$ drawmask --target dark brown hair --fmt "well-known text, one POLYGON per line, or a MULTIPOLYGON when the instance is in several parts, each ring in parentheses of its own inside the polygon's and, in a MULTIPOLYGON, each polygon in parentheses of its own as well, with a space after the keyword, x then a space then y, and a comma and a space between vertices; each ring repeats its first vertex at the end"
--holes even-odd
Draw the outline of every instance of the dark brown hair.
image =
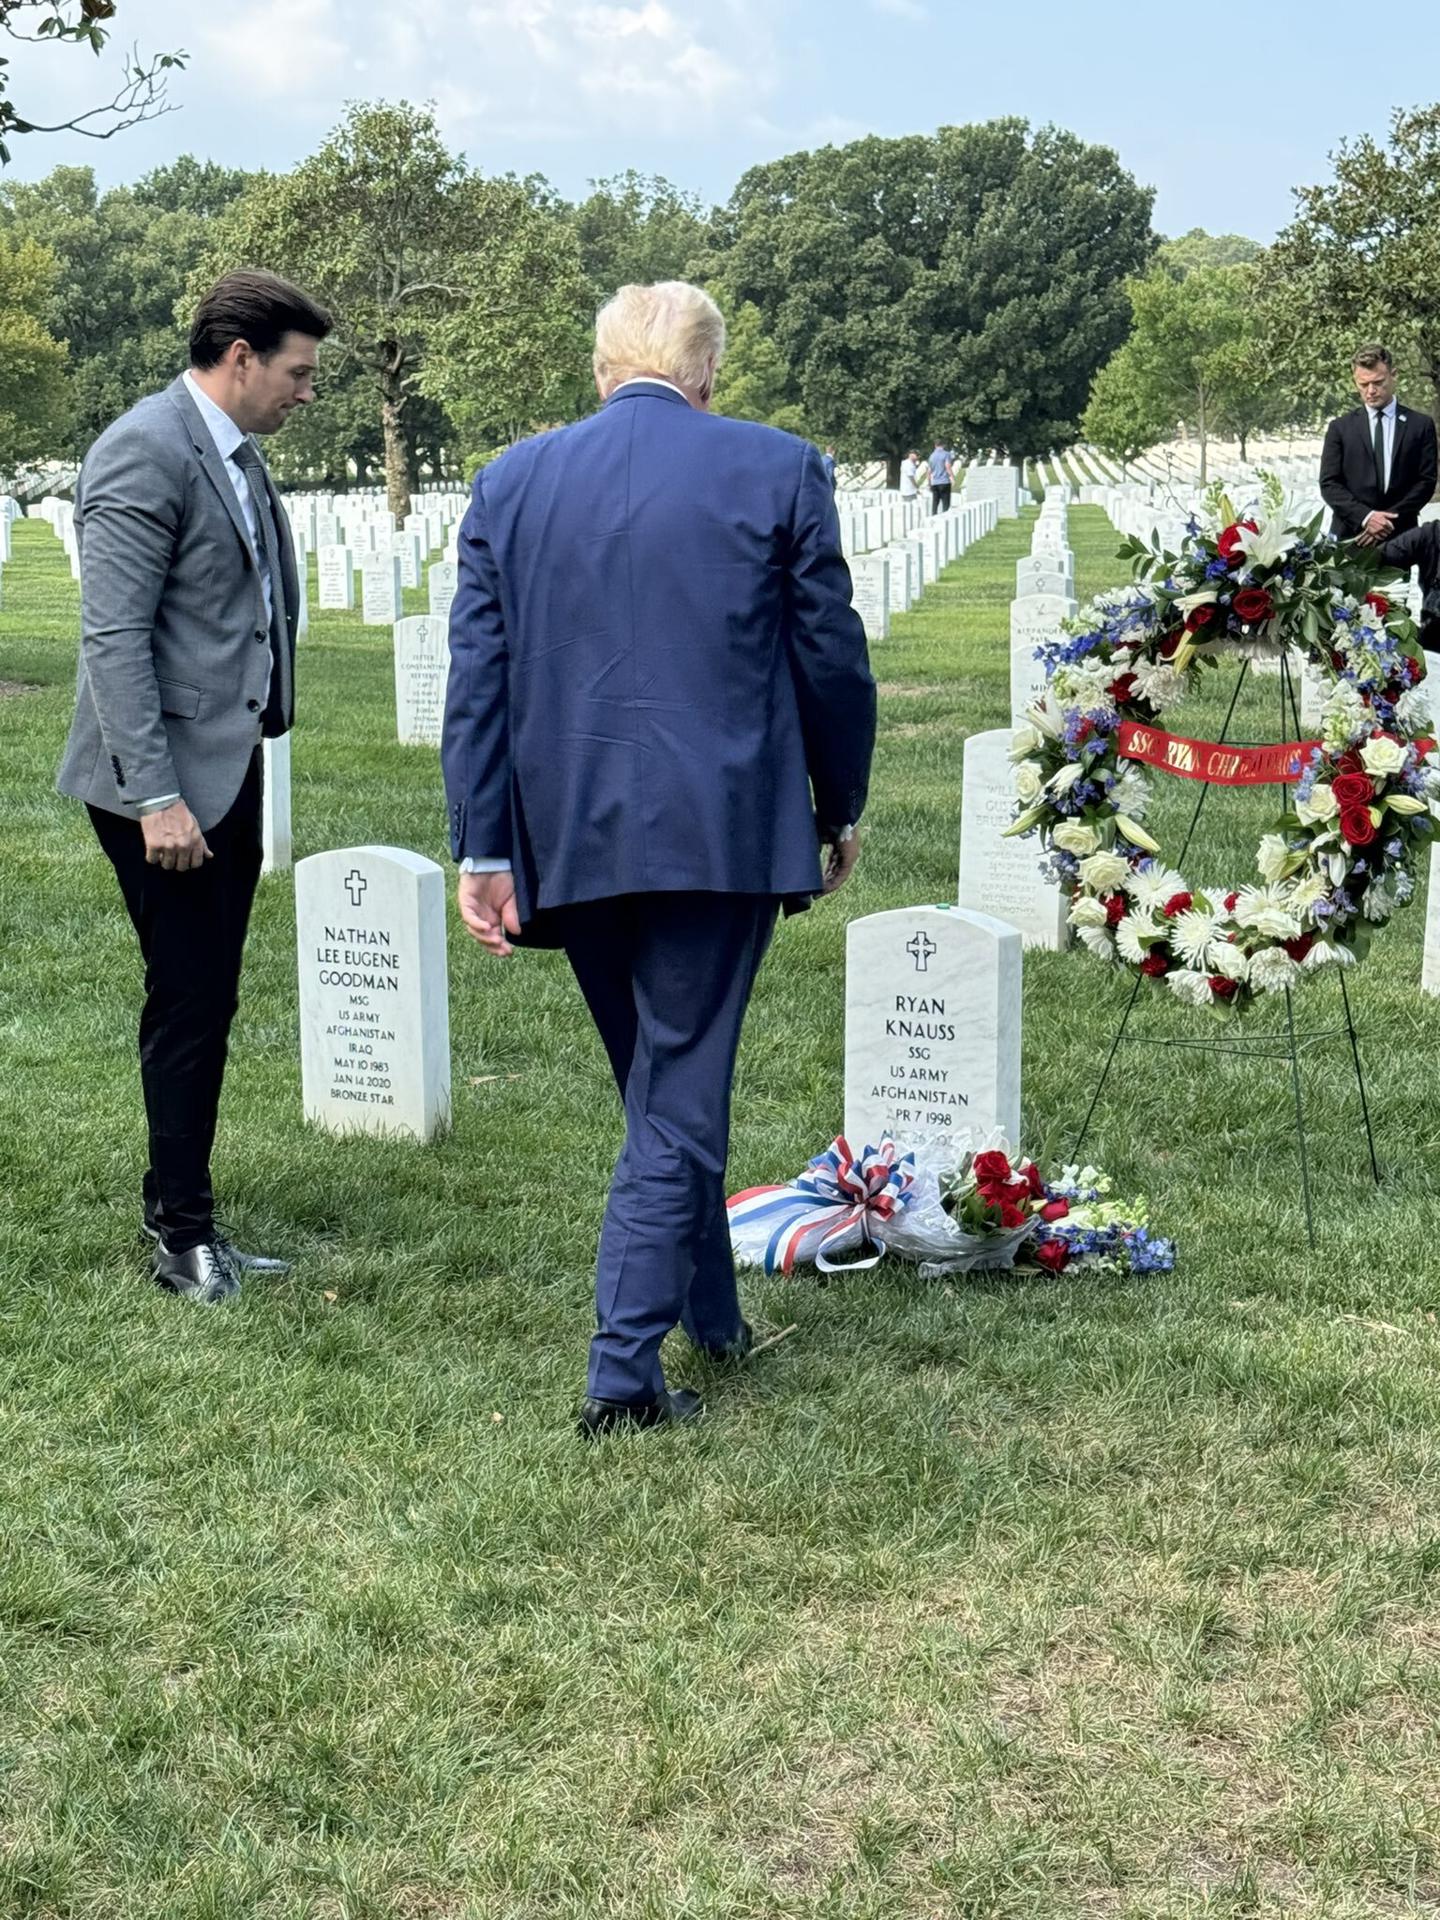
POLYGON ((196 312, 190 335, 190 363, 201 371, 216 366, 230 346, 239 339, 244 341, 263 359, 268 359, 278 348, 286 333, 293 331, 317 340, 324 339, 334 326, 329 314, 295 286, 269 272, 246 269, 226 275, 203 297, 196 312))
POLYGON ((1352 369, 1360 367, 1372 369, 1380 364, 1393 369, 1394 364, 1393 357, 1386 347, 1377 343, 1363 345, 1357 348, 1352 358, 1352 369))

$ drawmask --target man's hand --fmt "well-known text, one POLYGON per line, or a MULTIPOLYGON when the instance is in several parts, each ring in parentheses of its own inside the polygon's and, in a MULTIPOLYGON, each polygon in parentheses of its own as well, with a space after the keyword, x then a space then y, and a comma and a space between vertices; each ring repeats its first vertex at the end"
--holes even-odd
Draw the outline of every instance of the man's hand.
POLYGON ((828 854, 824 874, 823 891, 826 896, 833 893, 846 883, 858 860, 861 844, 861 838, 858 828, 852 831, 848 840, 827 842, 828 854))
POLYGON ((147 863, 178 872, 197 869, 213 856, 194 817, 182 799, 160 811, 141 816, 140 823, 144 839, 147 863))
POLYGON ((520 931, 513 872, 504 871, 488 873, 461 873, 458 887, 458 903, 463 922, 473 937, 489 951, 499 957, 508 957, 514 952, 506 936, 517 936, 520 931))
POLYGON ((1369 546, 1381 545, 1393 535, 1397 516, 1394 512, 1376 510, 1367 515, 1358 538, 1358 544, 1369 546))

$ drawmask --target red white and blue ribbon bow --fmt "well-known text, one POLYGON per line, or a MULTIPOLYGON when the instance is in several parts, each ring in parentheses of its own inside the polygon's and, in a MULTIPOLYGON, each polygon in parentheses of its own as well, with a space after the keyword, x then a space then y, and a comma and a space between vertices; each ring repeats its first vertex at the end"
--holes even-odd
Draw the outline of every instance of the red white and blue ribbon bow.
POLYGON ((746 1223, 770 1227, 763 1263, 766 1273, 790 1273, 796 1261, 812 1262, 824 1272, 872 1268, 885 1253, 882 1229, 910 1204, 917 1176, 913 1152, 902 1155, 892 1139, 885 1135, 877 1147, 868 1147, 857 1157, 843 1136, 836 1139, 828 1151, 811 1161, 808 1172, 789 1184, 754 1188, 736 1194, 726 1204, 732 1230, 746 1223), (861 1243, 873 1249, 870 1257, 851 1262, 832 1262, 827 1253, 852 1240, 855 1226, 861 1227, 861 1243))

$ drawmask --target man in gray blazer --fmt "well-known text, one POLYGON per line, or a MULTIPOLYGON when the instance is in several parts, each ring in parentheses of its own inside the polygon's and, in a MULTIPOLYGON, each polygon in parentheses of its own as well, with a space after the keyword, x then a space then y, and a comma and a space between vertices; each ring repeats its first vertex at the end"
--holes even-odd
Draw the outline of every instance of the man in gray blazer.
POLYGON ((164 392, 142 400, 101 435, 86 457, 77 486, 75 524, 81 562, 82 624, 76 710, 56 785, 86 803, 100 843, 115 870, 146 966, 139 1059, 148 1125, 149 1166, 144 1181, 144 1229, 155 1245, 154 1279, 180 1296, 210 1304, 235 1294, 242 1268, 285 1270, 285 1263, 240 1251, 216 1229, 209 1161, 248 920, 261 865, 261 739, 283 735, 292 725, 295 642, 301 590, 287 521, 253 435, 276 432, 293 408, 312 400, 318 344, 332 328, 328 315, 299 290, 270 274, 247 271, 226 276, 200 303, 190 337, 190 369, 164 392))

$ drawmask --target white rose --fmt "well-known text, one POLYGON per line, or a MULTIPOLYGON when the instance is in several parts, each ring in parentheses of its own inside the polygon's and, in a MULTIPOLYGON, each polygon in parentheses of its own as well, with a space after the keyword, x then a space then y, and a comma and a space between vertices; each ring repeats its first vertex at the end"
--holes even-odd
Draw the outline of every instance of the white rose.
POLYGON ((1084 768, 1079 762, 1070 762, 1061 767, 1047 782, 1049 789, 1057 795, 1067 792, 1083 778, 1084 768))
POLYGON ((1282 836, 1273 833, 1262 836, 1257 851, 1257 869, 1267 882, 1273 884, 1279 881, 1289 858, 1289 851, 1282 836))
POLYGON ((1173 995, 1192 1007, 1205 1007, 1213 1004, 1214 994, 1205 975, 1183 969, 1174 969, 1166 977, 1166 982, 1173 995))
POLYGON ((1128 862, 1112 852, 1098 851, 1081 860, 1078 874, 1084 886, 1095 893, 1107 893, 1120 886, 1130 872, 1128 862))
POLYGON ((1039 729, 1027 723, 1017 728, 1012 737, 1010 756, 1013 762, 1017 763, 1026 759, 1037 751, 1043 743, 1043 737, 1039 729))
POLYGON ((1225 940, 1216 940, 1209 947, 1206 958, 1211 973, 1230 980, 1244 981, 1248 972, 1249 962, 1246 954, 1240 946, 1225 940))
POLYGON ((1404 768, 1407 750, 1399 742, 1377 735, 1365 743, 1361 750, 1361 760, 1366 770, 1372 777, 1383 778, 1396 774, 1404 768))
POLYGON ((1282 947, 1268 947, 1260 949, 1250 960, 1249 983, 1256 992, 1269 993, 1281 991, 1292 985, 1299 972, 1298 966, 1282 947))
POLYGON ((1039 798, 1043 789, 1043 769, 1039 763, 1028 760, 1016 769, 1014 780, 1015 790, 1018 798, 1028 806, 1039 798))
POLYGON ((1338 804, 1330 784, 1316 783, 1308 799, 1296 801, 1296 813, 1301 822, 1306 825, 1319 824, 1335 817, 1338 812, 1338 804))
POLYGON ((1068 915, 1069 924, 1078 928, 1100 928, 1108 925, 1108 913, 1103 903, 1092 896, 1081 895, 1075 898, 1068 915))
POLYGON ((1081 822, 1071 821, 1057 828, 1053 835, 1054 844, 1066 852, 1079 856, 1086 856, 1095 853, 1099 845, 1099 837, 1093 828, 1081 822))

